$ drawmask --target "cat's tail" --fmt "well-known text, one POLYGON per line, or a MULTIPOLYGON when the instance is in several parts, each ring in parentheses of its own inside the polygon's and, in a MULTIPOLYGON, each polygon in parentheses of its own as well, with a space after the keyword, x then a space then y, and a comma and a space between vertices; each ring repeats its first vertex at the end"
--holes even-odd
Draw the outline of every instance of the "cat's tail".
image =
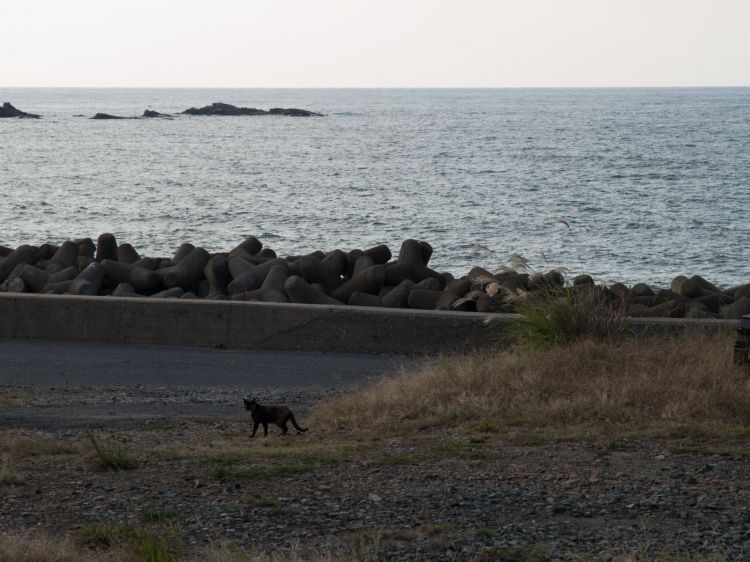
POLYGON ((290 421, 293 426, 297 431, 304 432, 308 431, 308 428, 304 428, 298 425, 295 419, 293 414, 290 413, 290 421))

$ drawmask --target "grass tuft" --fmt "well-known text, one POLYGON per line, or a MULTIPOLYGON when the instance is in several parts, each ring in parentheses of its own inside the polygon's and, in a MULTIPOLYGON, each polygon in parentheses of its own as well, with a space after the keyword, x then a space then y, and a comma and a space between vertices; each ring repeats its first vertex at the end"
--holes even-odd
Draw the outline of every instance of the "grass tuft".
POLYGON ((0 486, 12 486, 24 484, 24 481, 20 474, 19 474, 12 469, 9 457, 4 455, 5 456, 0 456, 0 486))
POLYGON ((126 549, 134 554, 137 560, 144 562, 175 562, 182 557, 177 540, 173 537, 157 534, 151 530, 137 527, 129 523, 122 523, 115 525, 97 523, 85 526, 74 535, 75 542, 81 547, 97 550, 108 549, 115 547, 126 549))
POLYGON ((254 495, 252 496, 247 496, 244 500, 244 505, 251 508, 280 508, 279 503, 275 500, 268 498, 261 497, 261 496, 254 495))
POLYGON ((118 447, 113 450, 108 450, 102 447, 97 441, 93 434, 89 434, 88 438, 92 444, 96 455, 95 469, 98 471, 105 471, 109 470, 116 471, 131 470, 136 468, 140 465, 139 461, 125 452, 122 448, 118 447))
POLYGON ((142 514, 142 520, 145 522, 160 522, 175 518, 180 514, 176 509, 168 508, 165 509, 144 510, 142 514))

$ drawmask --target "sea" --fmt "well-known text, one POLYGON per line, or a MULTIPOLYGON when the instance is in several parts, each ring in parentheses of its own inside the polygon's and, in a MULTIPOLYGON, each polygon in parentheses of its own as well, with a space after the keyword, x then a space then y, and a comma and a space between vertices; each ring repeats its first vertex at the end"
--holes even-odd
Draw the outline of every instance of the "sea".
POLYGON ((570 277, 586 272, 599 281, 668 285, 673 276, 699 274, 723 287, 750 281, 750 88, 664 89, 117 89, 0 88, 0 98, 42 119, 0 119, 0 245, 10 246, 58 242, 110 232, 145 255, 170 255, 185 241, 213 251, 229 250, 251 234, 281 255, 389 244, 395 256, 402 240, 414 237, 433 245, 432 268, 462 276, 474 265, 492 269, 510 265, 538 272, 562 266, 570 277), (90 120, 98 112, 135 117, 147 109, 174 114, 215 102, 260 108, 297 107, 325 113, 325 117, 215 117, 175 115, 173 119, 90 120))

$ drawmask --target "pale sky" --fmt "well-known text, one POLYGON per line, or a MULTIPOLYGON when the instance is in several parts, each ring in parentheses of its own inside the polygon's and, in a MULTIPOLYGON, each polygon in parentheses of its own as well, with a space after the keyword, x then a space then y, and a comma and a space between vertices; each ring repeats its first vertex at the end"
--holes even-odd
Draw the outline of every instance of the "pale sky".
POLYGON ((750 86, 750 0, 192 0, 4 0, 0 12, 0 87, 26 86, 199 87, 576 87, 645 86, 750 86))

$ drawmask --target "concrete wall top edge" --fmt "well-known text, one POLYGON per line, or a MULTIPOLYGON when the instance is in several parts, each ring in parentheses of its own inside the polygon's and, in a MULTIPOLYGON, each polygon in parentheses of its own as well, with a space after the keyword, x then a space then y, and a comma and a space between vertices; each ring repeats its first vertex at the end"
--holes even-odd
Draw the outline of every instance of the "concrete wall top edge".
MULTIPOLYGON (((508 313, 486 313, 388 308, 307 304, 293 303, 269 303, 253 301, 209 300, 152 299, 148 298, 99 296, 58 295, 19 293, 0 293, 0 299, 7 299, 19 302, 27 300, 36 301, 50 300, 54 302, 67 301, 72 302, 109 303, 147 303, 155 307, 177 307, 189 309, 193 307, 238 308, 255 308, 266 311, 277 309, 281 311, 290 311, 327 312, 338 314, 355 313, 383 317, 424 317, 450 319, 459 319, 479 321, 489 319, 502 323, 519 319, 523 315, 508 313)), ((644 325, 682 327, 718 327, 725 326, 734 328, 739 325, 740 319, 700 319, 631 317, 627 320, 636 325, 644 325)))
POLYGON ((441 318, 484 319, 488 317, 501 320, 511 320, 521 317, 517 314, 444 311, 370 307, 366 307, 343 305, 326 305, 291 303, 272 303, 249 301, 181 299, 154 299, 143 297, 84 296, 78 295, 54 295, 23 293, 0 293, 0 299, 8 299, 22 302, 24 300, 60 302, 62 300, 96 303, 108 302, 113 303, 147 303, 156 307, 160 306, 181 307, 189 308, 194 307, 239 307, 265 309, 293 310, 342 313, 353 312, 381 316, 415 316, 441 318))

